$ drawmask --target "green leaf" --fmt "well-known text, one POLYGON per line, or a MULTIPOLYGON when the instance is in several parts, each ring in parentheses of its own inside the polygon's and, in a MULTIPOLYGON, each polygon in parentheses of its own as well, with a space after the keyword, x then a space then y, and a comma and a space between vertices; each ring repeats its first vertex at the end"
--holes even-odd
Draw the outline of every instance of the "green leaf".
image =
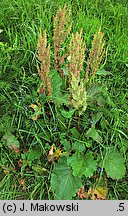
POLYGON ((114 75, 112 73, 103 69, 101 70, 96 72, 96 74, 101 76, 114 75))
POLYGON ((56 95, 60 92, 60 88, 62 84, 62 80, 60 76, 57 72, 56 70, 51 70, 50 75, 51 81, 51 85, 53 89, 53 96, 58 96, 56 95))
POLYGON ((108 105, 112 107, 115 107, 116 106, 112 100, 109 94, 108 88, 104 85, 102 85, 102 87, 101 92, 97 95, 96 100, 97 98, 97 104, 101 107, 106 107, 108 105))
POLYGON ((95 100, 95 102, 97 101, 98 106, 102 107, 106 107, 108 105, 114 107, 115 107, 115 105, 110 96, 109 95, 108 88, 103 84, 93 83, 89 88, 87 91, 87 97, 88 95, 87 100, 88 104, 92 103, 93 101, 93 104, 95 100))
POLYGON ((64 109, 60 111, 62 112, 61 113, 65 118, 69 118, 70 119, 73 115, 75 111, 75 109, 72 109, 68 111, 66 111, 64 109))
POLYGON ((60 141, 63 146, 64 146, 64 150, 69 151, 70 151, 71 145, 69 141, 62 136, 60 136, 60 141))
POLYGON ((73 143, 72 146, 72 150, 76 150, 80 152, 83 152, 85 149, 85 145, 81 142, 77 141, 73 143))
POLYGON ((100 119, 103 115, 103 112, 97 112, 99 113, 92 114, 92 120, 94 126, 100 119))
POLYGON ((104 167, 106 172, 108 176, 114 179, 118 179, 116 180, 123 178, 125 174, 125 172, 126 168, 125 170, 124 160, 122 154, 121 154, 116 150, 117 151, 113 151, 111 150, 108 154, 105 159, 105 162, 104 167))
POLYGON ((42 167, 38 165, 34 165, 33 167, 32 165, 32 169, 36 172, 43 174, 44 172, 48 172, 48 170, 47 169, 42 167))
POLYGON ((11 132, 7 132, 3 137, 4 141, 5 140, 8 147, 15 150, 20 148, 19 147, 19 145, 20 147, 19 142, 17 139, 11 132))
POLYGON ((73 171, 73 175, 76 176, 82 177, 83 175, 83 171, 85 167, 85 159, 83 155, 77 151, 77 152, 67 159, 69 165, 72 167, 73 171))
POLYGON ((96 162, 93 158, 93 156, 91 152, 87 153, 86 153, 85 157, 86 163, 86 168, 84 172, 84 175, 87 177, 91 177, 92 176, 94 171, 96 171, 97 167, 97 163, 96 162))
POLYGON ((84 174, 86 177, 90 177, 92 176, 94 171, 96 171, 96 165, 97 167, 96 161, 93 160, 93 158, 92 153, 88 153, 85 155, 80 154, 82 153, 76 152, 74 155, 68 158, 68 164, 72 167, 73 171, 73 175, 76 176, 82 177, 84 174))
POLYGON ((62 200, 68 200, 72 199, 72 198, 76 193, 78 189, 82 187, 82 183, 80 179, 77 177, 73 176, 72 170, 67 164, 67 160, 64 156, 63 158, 60 158, 54 168, 51 177, 51 185, 53 190, 56 194, 56 198, 62 200))
POLYGON ((86 147, 90 148, 92 145, 92 140, 87 141, 85 143, 86 147))
POLYGON ((77 128, 71 128, 70 131, 72 134, 74 138, 78 139, 80 137, 80 133, 75 129, 77 128))
POLYGON ((62 94, 62 92, 59 92, 61 93, 57 95, 59 96, 53 97, 54 104, 55 103, 59 106, 61 106, 63 104, 67 105, 69 100, 69 95, 65 93, 66 94, 62 94))
POLYGON ((90 99, 91 98, 92 98, 97 94, 102 91, 102 87, 103 88, 101 84, 95 83, 93 83, 89 88, 87 91, 87 95, 89 96, 89 101, 90 99))
POLYGON ((86 133, 87 136, 92 138, 94 140, 99 143, 100 142, 101 144, 102 140, 102 137, 100 136, 95 128, 90 128, 86 133))
POLYGON ((62 79, 56 70, 51 70, 50 79, 51 81, 52 91, 53 89, 52 94, 52 98, 53 102, 60 106, 61 105, 64 103, 65 104, 69 103, 68 102, 68 97, 69 95, 65 93, 66 94, 62 94, 61 89, 62 83, 62 79))
POLYGON ((36 159, 40 157, 42 153, 40 147, 35 147, 37 148, 31 149, 28 153, 28 158, 27 158, 29 162, 34 161, 32 160, 36 159))

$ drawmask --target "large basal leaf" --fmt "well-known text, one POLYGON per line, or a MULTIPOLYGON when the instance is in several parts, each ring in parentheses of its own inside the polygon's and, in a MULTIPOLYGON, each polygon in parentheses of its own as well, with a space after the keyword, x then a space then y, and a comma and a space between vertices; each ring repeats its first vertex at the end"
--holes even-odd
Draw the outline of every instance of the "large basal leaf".
POLYGON ((15 136, 10 132, 7 132, 3 137, 3 138, 6 142, 7 146, 12 149, 17 153, 18 153, 19 149, 19 142, 15 136))
POLYGON ((52 88, 52 98, 53 102, 57 104, 57 105, 66 104, 68 103, 68 94, 65 93, 64 95, 61 91, 62 81, 62 80, 60 76, 56 70, 51 70, 50 79, 51 84, 52 88))
POLYGON ((97 105, 101 107, 106 107, 108 105, 114 107, 115 107, 115 105, 110 96, 109 95, 108 89, 105 85, 97 83, 93 83, 89 88, 87 91, 87 103, 89 104, 95 101, 96 102, 97 100, 97 105))
POLYGON ((62 200, 67 200, 72 199, 72 198, 76 193, 78 189, 82 187, 82 183, 80 179, 80 178, 73 176, 72 170, 67 164, 67 159, 64 157, 63 157, 59 159, 57 164, 55 166, 52 173, 51 178, 51 184, 52 188, 56 195, 56 198, 62 200))
POLYGON ((108 176, 114 179, 118 179, 117 180, 122 178, 123 176, 124 178, 125 172, 125 168, 123 156, 116 150, 117 151, 113 151, 111 150, 107 156, 106 155, 104 167, 108 176))
POLYGON ((102 140, 102 137, 100 136, 95 128, 90 128, 86 133, 87 136, 90 137, 97 142, 100 142, 101 144, 102 140))
POLYGON ((74 155, 68 158, 68 164, 72 167, 73 171, 73 175, 76 176, 82 177, 84 174, 86 177, 90 177, 92 176, 94 171, 96 171, 96 169, 97 165, 95 160, 94 160, 91 151, 90 153, 86 153, 86 155, 84 155, 78 152, 77 151, 74 155))
POLYGON ((59 92, 60 94, 60 88, 62 85, 62 80, 60 76, 57 72, 56 70, 51 70, 50 74, 51 82, 50 80, 53 91, 53 94, 52 92, 54 98, 55 97, 56 97, 59 92))

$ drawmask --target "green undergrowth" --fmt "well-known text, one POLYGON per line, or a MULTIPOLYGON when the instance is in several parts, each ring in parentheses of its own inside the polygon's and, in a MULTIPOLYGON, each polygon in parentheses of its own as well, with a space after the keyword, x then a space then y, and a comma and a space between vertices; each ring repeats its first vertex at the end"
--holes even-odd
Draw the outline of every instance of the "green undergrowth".
MULTIPOLYGON (((1 8, 0 15, 1 19, 0 24, 0 78, 0 174, 0 199, 81 199, 78 189, 84 187, 84 192, 83 199, 103 198, 111 200, 114 199, 128 199, 127 171, 128 129, 128 121, 127 86, 128 78, 127 74, 128 68, 128 49, 127 45, 128 31, 128 5, 127 1, 120 1, 108 0, 102 1, 98 0, 93 3, 87 0, 61 1, 42 1, 38 0, 24 1, 11 1, 7 0, 0 3, 1 8), (95 80, 87 90, 87 109, 80 117, 75 109, 66 107, 67 97, 62 97, 66 92, 62 92, 61 88, 64 84, 56 71, 51 67, 52 85, 54 93, 53 102, 49 101, 45 94, 39 94, 39 90, 41 82, 37 70, 38 59, 37 58, 37 42, 39 34, 39 29, 47 29, 48 41, 51 45, 51 58, 53 62, 53 18, 59 5, 63 6, 67 1, 67 9, 72 8, 71 18, 72 24, 72 32, 83 30, 83 36, 86 42, 86 52, 89 53, 93 36, 101 25, 106 43, 107 53, 104 59, 105 61, 98 72, 95 80), (86 196, 90 188, 90 194, 86 196)), ((68 43, 70 38, 68 38, 65 47, 68 43)))

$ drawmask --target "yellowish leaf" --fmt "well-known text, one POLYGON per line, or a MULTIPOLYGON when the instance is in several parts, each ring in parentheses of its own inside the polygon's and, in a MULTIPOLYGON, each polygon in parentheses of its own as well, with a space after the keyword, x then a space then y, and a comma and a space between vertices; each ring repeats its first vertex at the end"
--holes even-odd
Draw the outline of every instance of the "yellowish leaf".
MULTIPOLYGON (((108 193, 107 184, 106 180, 105 180, 101 178, 96 188, 94 190, 92 186, 90 186, 88 193, 91 199, 94 200, 105 200, 108 193)), ((96 181, 97 184, 98 180, 98 178, 96 181)))
POLYGON ((105 200, 106 198, 106 196, 108 192, 107 188, 99 186, 98 188, 97 186, 97 189, 93 191, 92 197, 94 198, 92 199, 105 200))
POLYGON ((59 159, 59 158, 62 153, 60 149, 56 149, 56 148, 53 144, 50 149, 47 157, 49 162, 52 162, 59 159))
POLYGON ((42 106, 37 100, 36 103, 37 104, 32 104, 28 107, 30 107, 35 110, 33 111, 35 112, 31 117, 32 120, 34 121, 38 119, 41 114, 41 110, 42 106))

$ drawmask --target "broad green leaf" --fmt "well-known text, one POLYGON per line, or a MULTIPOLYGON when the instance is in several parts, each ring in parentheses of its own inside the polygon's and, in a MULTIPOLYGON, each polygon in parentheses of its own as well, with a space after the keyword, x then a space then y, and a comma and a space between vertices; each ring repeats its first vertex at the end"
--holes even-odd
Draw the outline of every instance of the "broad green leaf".
POLYGON ((104 107, 108 105, 114 107, 115 107, 115 105, 110 96, 109 95, 108 88, 103 84, 93 83, 89 88, 87 91, 87 97, 88 95, 87 100, 88 104, 89 104, 95 101, 96 102, 97 100, 97 104, 102 107, 104 107))
POLYGON ((97 75, 105 76, 110 75, 114 75, 112 73, 103 69, 101 70, 96 72, 97 75))
POLYGON ((50 78, 51 78, 52 94, 52 98, 53 102, 57 104, 57 105, 66 104, 68 103, 68 99, 69 95, 65 93, 66 94, 62 94, 61 89, 62 83, 62 79, 56 70, 51 70, 50 78))
POLYGON ((50 78, 51 78, 52 93, 52 100, 55 102, 57 102, 59 96, 60 97, 61 96, 61 92, 62 80, 60 76, 57 72, 56 70, 51 70, 50 78))
POLYGON ((91 152, 87 153, 86 152, 85 158, 86 164, 86 168, 84 172, 84 175, 87 177, 91 177, 96 170, 97 168, 97 164, 95 160, 94 161, 93 156, 91 152))
POLYGON ((3 138, 6 142, 6 143, 9 148, 14 149, 15 152, 18 152, 19 146, 19 142, 15 136, 10 132, 7 132, 3 137, 3 138))
POLYGON ((70 142, 66 139, 62 137, 60 137, 60 141, 63 146, 64 146, 64 150, 69 151, 70 151, 71 146, 70 142))
POLYGON ((55 166, 51 175, 51 185, 53 190, 56 194, 56 198, 62 200, 68 200, 72 199, 72 198, 76 193, 78 189, 82 187, 82 183, 80 179, 80 178, 73 176, 72 170, 67 164, 67 159, 64 157, 63 157, 59 159, 57 164, 55 166))
POLYGON ((50 75, 51 79, 51 83, 53 90, 53 96, 58 94, 60 92, 60 88, 62 84, 62 80, 60 76, 56 70, 51 70, 50 75))
POLYGON ((83 171, 85 168, 85 159, 83 155, 77 151, 77 152, 67 159, 69 165, 72 167, 73 171, 73 175, 76 176, 82 177, 83 175, 83 171))
POLYGON ((69 118, 70 119, 73 115, 75 111, 75 109, 72 109, 68 111, 66 111, 64 109, 60 111, 62 112, 61 113, 65 118, 69 118))
POLYGON ((80 133, 75 129, 77 128, 71 128, 70 131, 74 137, 74 138, 78 139, 80 137, 80 133))
POLYGON ((28 153, 28 158, 27 158, 29 162, 34 161, 32 160, 36 159, 40 157, 42 153, 40 147, 35 147, 37 148, 31 149, 28 153))
POLYGON ((102 137, 100 136, 95 128, 90 128, 86 133, 87 136, 90 137, 97 142, 100 142, 101 144, 102 140, 102 137))
POLYGON ((72 167, 73 171, 73 175, 76 176, 82 177, 84 174, 86 177, 90 177, 92 176, 94 171, 96 171, 96 165, 97 167, 96 161, 94 161, 92 154, 93 153, 88 153, 85 155, 82 154, 78 152, 77 151, 74 155, 68 158, 68 164, 72 167))
POLYGON ((55 103, 59 106, 61 106, 63 104, 67 105, 69 100, 69 95, 65 93, 66 94, 62 94, 62 92, 59 93, 61 94, 57 94, 59 95, 55 97, 53 96, 52 98, 54 102, 55 103))
POLYGON ((72 150, 76 150, 80 152, 83 152, 85 149, 85 145, 81 142, 77 141, 73 143, 72 146, 72 150))
POLYGON ((105 107, 105 109, 107 105, 114 107, 116 106, 112 100, 109 94, 108 89, 105 85, 102 85, 102 88, 99 94, 97 95, 96 100, 97 100, 97 104, 101 107, 105 107))
POLYGON ((114 179, 118 179, 116 180, 123 178, 125 174, 125 172, 126 168, 125 170, 124 160, 122 154, 121 154, 116 150, 117 151, 113 151, 111 150, 108 154, 105 159, 105 162, 104 167, 106 172, 108 176, 114 179))

